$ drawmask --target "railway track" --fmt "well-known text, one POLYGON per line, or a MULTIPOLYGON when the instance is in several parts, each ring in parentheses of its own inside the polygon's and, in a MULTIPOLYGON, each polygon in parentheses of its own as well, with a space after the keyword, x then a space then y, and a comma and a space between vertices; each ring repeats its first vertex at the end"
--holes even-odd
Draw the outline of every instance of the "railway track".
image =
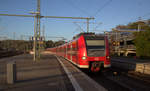
POLYGON ((107 91, 150 91, 150 83, 147 82, 141 79, 137 79, 136 76, 132 75, 132 77, 128 75, 130 74, 124 70, 118 70, 117 68, 113 68, 109 71, 104 71, 100 73, 92 73, 92 74, 84 70, 81 70, 85 73, 101 85, 107 89, 109 90, 107 91))

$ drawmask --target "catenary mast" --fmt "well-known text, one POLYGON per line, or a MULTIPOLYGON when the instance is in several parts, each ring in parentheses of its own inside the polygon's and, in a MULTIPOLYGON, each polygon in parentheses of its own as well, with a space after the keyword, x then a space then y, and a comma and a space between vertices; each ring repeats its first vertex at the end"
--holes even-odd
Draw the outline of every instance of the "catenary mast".
POLYGON ((35 12, 29 12, 34 15, 24 15, 10 14, 0 14, 0 16, 11 16, 26 17, 34 17, 34 36, 33 41, 34 39, 33 46, 34 44, 33 48, 34 54, 33 60, 36 61, 40 59, 41 48, 42 44, 41 45, 42 41, 42 40, 40 28, 40 19, 43 18, 53 18, 68 19, 82 19, 87 20, 87 32, 89 32, 89 20, 94 19, 93 17, 71 17, 57 16, 42 16, 40 12, 40 0, 37 0, 37 11, 35 12))

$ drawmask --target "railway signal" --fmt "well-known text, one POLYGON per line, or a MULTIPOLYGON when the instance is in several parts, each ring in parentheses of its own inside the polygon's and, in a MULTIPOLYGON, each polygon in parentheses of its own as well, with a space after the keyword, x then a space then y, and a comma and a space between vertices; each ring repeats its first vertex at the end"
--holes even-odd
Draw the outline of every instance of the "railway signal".
POLYGON ((41 47, 40 41, 37 41, 35 38, 40 38, 41 35, 40 32, 41 34, 40 29, 40 19, 43 18, 55 18, 70 19, 82 19, 87 20, 87 31, 89 31, 89 20, 94 19, 93 17, 71 17, 57 16, 42 16, 40 10, 40 0, 37 0, 37 11, 35 12, 29 12, 33 15, 24 15, 10 14, 0 14, 0 16, 10 16, 25 17, 34 17, 34 49, 33 48, 34 52, 34 61, 39 60, 40 59, 40 55, 41 47))

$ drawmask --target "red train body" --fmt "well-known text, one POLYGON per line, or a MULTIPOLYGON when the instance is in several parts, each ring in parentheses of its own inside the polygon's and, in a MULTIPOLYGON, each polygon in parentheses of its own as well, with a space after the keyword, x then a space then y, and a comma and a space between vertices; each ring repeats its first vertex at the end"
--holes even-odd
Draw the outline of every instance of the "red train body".
POLYGON ((108 40, 106 36, 98 36, 92 33, 93 34, 87 33, 81 33, 83 34, 79 34, 76 38, 68 43, 65 44, 57 47, 48 49, 50 51, 69 60, 71 62, 80 68, 85 68, 90 69, 90 70, 95 72, 100 70, 102 68, 108 68, 112 65, 110 64, 109 49, 108 40))

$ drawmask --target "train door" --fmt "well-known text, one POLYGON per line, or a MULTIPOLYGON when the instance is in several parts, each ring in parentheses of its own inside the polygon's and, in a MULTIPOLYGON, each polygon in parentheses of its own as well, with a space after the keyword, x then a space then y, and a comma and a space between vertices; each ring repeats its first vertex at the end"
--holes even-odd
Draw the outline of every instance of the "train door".
POLYGON ((66 46, 65 49, 65 58, 67 58, 67 45, 64 46, 66 46))
POLYGON ((78 55, 78 40, 76 41, 75 50, 75 59, 77 64, 79 64, 78 55))
POLYGON ((70 45, 70 59, 72 62, 72 42, 70 45))
POLYGON ((76 62, 76 41, 73 41, 72 44, 72 60, 75 64, 76 62))
POLYGON ((67 59, 71 60, 70 59, 70 47, 68 43, 67 45, 67 59))
POLYGON ((66 49, 65 50, 66 46, 64 44, 63 49, 63 55, 64 59, 66 55, 65 53, 66 49))

